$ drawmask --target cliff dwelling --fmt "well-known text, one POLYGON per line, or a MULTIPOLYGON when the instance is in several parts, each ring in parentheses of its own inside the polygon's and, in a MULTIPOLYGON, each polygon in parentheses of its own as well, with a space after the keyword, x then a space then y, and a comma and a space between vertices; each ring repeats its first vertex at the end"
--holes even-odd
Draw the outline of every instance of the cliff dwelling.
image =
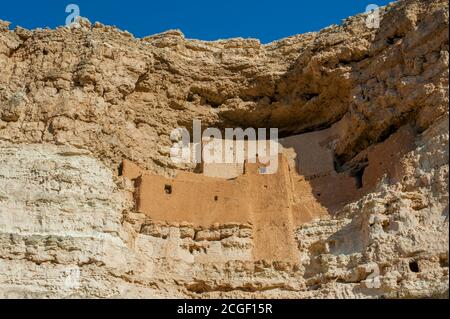
POLYGON ((414 133, 409 127, 405 127, 384 142, 369 149, 353 167, 337 172, 332 148, 334 140, 338 138, 342 127, 339 123, 329 129, 285 138, 279 141, 278 170, 273 174, 259 174, 266 164, 262 164, 258 159, 251 161, 247 158, 244 164, 203 163, 200 172, 179 171, 175 178, 167 178, 144 170, 126 159, 122 164, 122 175, 134 181, 136 210, 159 222, 180 223, 185 222, 204 227, 233 223, 249 225, 254 230, 253 251, 253 260, 297 262, 294 232, 300 225, 331 215, 345 205, 357 199, 375 187, 380 178, 395 178, 401 168, 397 164, 399 157, 412 148, 414 133))
POLYGON ((17 21, 0 23, 0 298, 139 298, 203 298, 388 299, 449 297, 449 120, 449 13, 448 0, 401 0, 380 8, 380 28, 367 28, 367 12, 355 15, 327 28, 265 43, 257 39, 241 38, 206 41, 187 38, 179 29, 140 38, 115 27, 80 19, 78 25, 28 30, 17 21), (277 151, 268 155, 260 149, 238 161, 199 162, 198 150, 208 150, 209 143, 235 140, 252 141, 257 131, 262 144, 277 141, 277 151), (195 144, 195 160, 184 161, 183 152, 195 144), (270 166, 275 160, 278 165, 273 175, 270 166))

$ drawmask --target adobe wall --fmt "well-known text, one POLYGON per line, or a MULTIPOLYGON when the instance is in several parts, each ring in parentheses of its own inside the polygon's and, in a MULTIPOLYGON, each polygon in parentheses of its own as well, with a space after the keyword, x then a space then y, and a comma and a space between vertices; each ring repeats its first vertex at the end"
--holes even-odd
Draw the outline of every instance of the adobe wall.
POLYGON ((305 166, 308 176, 331 170, 333 163, 328 149, 318 144, 326 134, 317 134, 316 138, 312 140, 307 136, 294 137, 282 142, 286 145, 293 145, 295 150, 311 147, 312 153, 323 159, 320 163, 315 156, 303 157, 294 156, 298 164, 291 165, 282 146, 278 155, 278 169, 275 174, 259 174, 260 169, 265 166, 256 159, 249 158, 246 152, 246 164, 202 164, 202 174, 187 172, 179 172, 175 178, 167 178, 144 171, 129 161, 123 161, 122 174, 126 177, 136 180, 136 210, 145 214, 153 220, 174 223, 186 222, 205 227, 213 225, 234 223, 251 225, 253 233, 253 260, 279 260, 297 262, 296 245, 294 239, 294 230, 300 225, 327 214, 327 210, 315 197, 308 181, 297 173, 296 166, 305 166))
MULTIPOLYGON (((249 145, 248 141, 240 141, 238 144, 236 141, 221 139, 222 140, 207 139, 202 140, 202 148, 204 152, 207 152, 206 147, 214 145, 218 148, 222 149, 220 163, 208 162, 203 161, 201 165, 201 173, 205 176, 227 179, 232 179, 244 174, 245 170, 244 161, 248 163, 257 163, 257 156, 262 162, 267 163, 270 158, 269 152, 270 148, 270 142, 268 141, 256 142, 259 143, 266 143, 267 153, 268 153, 266 157, 261 156, 258 152, 258 147, 255 143, 254 155, 249 149, 249 145), (238 159, 237 151, 241 146, 243 153, 240 162, 238 159), (230 164, 225 154, 231 154, 233 160, 230 164)), ((274 150, 274 153, 279 154, 282 150, 281 145, 276 153, 274 150)))
POLYGON ((251 222, 251 197, 249 193, 250 186, 248 180, 244 178, 226 181, 222 179, 207 177, 198 174, 185 172, 178 174, 176 178, 171 179, 151 174, 143 174, 137 181, 138 192, 137 199, 137 209, 155 220, 171 222, 186 222, 207 227, 215 224, 236 223, 246 224, 251 222))
POLYGON ((299 198, 296 209, 298 212, 296 220, 300 223, 308 219, 305 212, 318 211, 329 213, 333 213, 360 195, 355 178, 348 173, 337 173, 335 169, 333 145, 340 137, 344 129, 341 123, 337 123, 328 129, 289 137, 280 140, 280 144, 287 150, 291 150, 294 155, 293 161, 297 174, 293 174, 293 182, 294 192, 299 198))
POLYGON ((326 175, 334 172, 334 157, 331 145, 333 138, 339 137, 337 136, 335 128, 293 136, 282 139, 279 141, 282 146, 287 149, 292 148, 296 155, 295 164, 298 174, 306 177, 326 175))
POLYGON ((283 155, 278 156, 279 165, 276 174, 263 175, 259 174, 260 164, 247 164, 244 178, 249 182, 250 188, 254 246, 253 255, 255 260, 277 260, 297 262, 296 250, 297 252, 294 236, 295 227, 293 217, 293 190, 290 178, 290 170, 287 161, 283 155))
POLYGON ((387 140, 380 144, 374 145, 367 150, 368 165, 364 172, 363 179, 363 187, 366 192, 376 187, 382 178, 388 178, 392 184, 393 183, 399 182, 405 174, 405 168, 401 160, 404 155, 415 148, 415 140, 416 132, 408 125, 406 125, 390 136, 387 140))
POLYGON ((399 178, 402 174, 399 162, 401 156, 411 148, 414 135, 410 129, 406 128, 400 130, 383 143, 373 146, 358 156, 362 159, 368 159, 368 164, 358 182, 356 177, 349 172, 339 173, 335 172, 332 148, 333 141, 338 135, 339 125, 326 130, 295 136, 280 140, 282 147, 278 156, 278 169, 275 174, 262 175, 258 172, 264 165, 259 162, 239 165, 233 164, 204 164, 203 173, 179 172, 175 178, 167 178, 144 171, 134 164, 125 160, 122 166, 122 175, 135 181, 136 190, 135 197, 137 210, 155 221, 174 223, 188 223, 206 228, 215 225, 233 224, 250 225, 253 232, 253 248, 252 252, 254 260, 279 260, 295 262, 297 258, 293 232, 300 225, 335 212, 348 203, 357 199, 375 187, 381 177, 399 178), (207 174, 218 175, 223 178, 207 176, 207 174))
POLYGON ((122 172, 125 177, 136 180, 136 197, 137 211, 142 212, 153 220, 174 223, 180 223, 185 222, 206 227, 213 225, 234 223, 252 225, 254 246, 253 253, 254 260, 280 260, 296 262, 295 254, 296 248, 293 235, 294 228, 293 213, 293 191, 288 163, 284 156, 279 155, 279 168, 276 174, 264 175, 259 174, 259 169, 264 166, 260 163, 246 164, 244 175, 231 180, 208 177, 198 174, 187 172, 180 172, 176 177, 171 179, 141 171, 132 163, 124 160, 122 172))
MULTIPOLYGON (((321 176, 331 174, 334 170, 334 157, 332 149, 332 145, 333 138, 339 138, 338 132, 340 126, 336 126, 330 129, 288 137, 279 140, 278 153, 282 153, 292 161, 291 166, 296 168, 299 175, 310 177, 321 176), (292 151, 292 157, 286 153, 292 151)), ((201 167, 201 172, 205 176, 227 179, 235 178, 244 174, 244 165, 235 161, 234 163, 226 163, 225 153, 231 154, 235 159, 237 146, 236 141, 208 139, 204 139, 202 143, 202 149, 207 153, 206 147, 215 145, 216 148, 222 149, 220 163, 202 162, 201 167), (229 146, 226 142, 230 143, 229 146)), ((248 162, 256 162, 255 157, 248 153, 249 145, 248 141, 241 141, 244 152, 243 158, 248 162)), ((260 156, 257 149, 253 151, 260 156)), ((269 148, 269 143, 267 142, 267 148, 269 148)))

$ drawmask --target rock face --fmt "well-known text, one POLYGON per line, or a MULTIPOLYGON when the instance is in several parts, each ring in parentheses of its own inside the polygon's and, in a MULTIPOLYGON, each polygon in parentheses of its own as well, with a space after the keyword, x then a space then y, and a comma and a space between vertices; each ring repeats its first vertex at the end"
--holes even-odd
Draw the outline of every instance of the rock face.
MULTIPOLYGON (((448 1, 399 1, 382 9, 380 29, 367 28, 364 14, 350 18, 341 25, 263 45, 256 40, 237 39, 209 42, 186 39, 178 30, 140 39, 114 28, 82 20, 79 26, 45 30, 8 29, 8 23, 0 23, 0 298, 61 298, 258 297, 281 298, 411 298, 448 296, 448 210, 448 76, 448 1), (308 141, 338 128, 325 145, 334 165, 330 176, 304 176, 309 183, 298 186, 317 203, 309 206, 314 219, 301 222, 290 234, 295 242, 294 260, 254 258, 259 229, 250 223, 218 223, 210 225, 170 220, 156 220, 136 210, 134 182, 120 174, 120 164, 126 159, 164 179, 196 167, 172 163, 169 156, 171 130, 182 126, 192 130, 192 119, 200 119, 207 127, 276 127, 287 141, 300 134, 310 134, 308 141), (359 190, 345 197, 349 177, 359 190)), ((294 198, 300 204, 308 199, 294 198)), ((282 240, 274 233, 273 241, 282 240)))

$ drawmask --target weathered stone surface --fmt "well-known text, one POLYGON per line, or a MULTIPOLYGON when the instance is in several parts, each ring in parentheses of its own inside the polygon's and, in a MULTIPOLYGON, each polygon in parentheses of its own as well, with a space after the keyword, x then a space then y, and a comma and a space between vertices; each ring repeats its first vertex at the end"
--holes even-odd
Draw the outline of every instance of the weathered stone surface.
POLYGON ((364 14, 318 32, 295 36, 266 45, 254 40, 237 39, 208 42, 187 39, 177 30, 141 39, 111 27, 82 21, 79 28, 59 28, 55 30, 9 30, 9 23, 0 23, 0 298, 112 297, 132 298, 173 297, 399 298, 448 296, 448 226, 448 3, 444 0, 395 2, 383 9, 380 29, 367 29, 364 14), (171 176, 179 169, 194 170, 193 166, 174 165, 169 159, 170 131, 183 125, 190 129, 193 118, 202 119, 204 126, 231 127, 278 127, 284 136, 314 132, 339 125, 339 133, 326 144, 332 151, 336 173, 332 173, 332 182, 320 183, 322 176, 314 176, 309 192, 328 190, 316 200, 334 214, 302 225, 295 231, 298 262, 253 260, 256 226, 247 224, 222 224, 209 226, 152 220, 136 211, 133 183, 118 174, 119 165, 125 158, 156 174, 171 176), (357 175, 363 184, 371 185, 343 208, 325 196, 349 183, 340 177, 357 175), (398 146, 398 160, 387 160, 398 146), (371 280, 376 268, 378 283, 371 280), (403 136, 411 136, 412 141, 404 142, 403 136))

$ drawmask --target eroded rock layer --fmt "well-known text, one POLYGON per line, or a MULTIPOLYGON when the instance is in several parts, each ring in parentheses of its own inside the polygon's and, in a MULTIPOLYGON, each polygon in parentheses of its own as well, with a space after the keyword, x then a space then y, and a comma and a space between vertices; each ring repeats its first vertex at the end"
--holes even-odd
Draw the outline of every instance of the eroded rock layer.
MULTIPOLYGON (((133 298, 176 297, 395 298, 448 296, 448 59, 448 2, 439 0, 427 1, 412 0, 393 3, 381 10, 382 18, 379 30, 366 27, 364 14, 347 19, 341 25, 263 45, 256 40, 237 39, 208 42, 186 39, 179 30, 140 39, 112 27, 81 21, 80 26, 43 30, 9 29, 7 22, 0 23, 0 297, 70 297, 133 298), (298 169, 289 203, 299 211, 280 223, 294 225, 288 233, 290 258, 280 258, 256 245, 260 240, 269 242, 272 249, 286 240, 266 218, 244 220, 220 219, 215 223, 199 223, 193 216, 155 219, 137 209, 135 181, 121 174, 120 164, 126 160, 165 180, 194 172, 194 165, 176 165, 169 158, 170 132, 177 127, 192 129, 192 119, 200 119, 205 127, 278 127, 287 148, 309 145, 309 154, 290 159, 298 169)), ((262 215, 277 213, 259 206, 262 215)))

